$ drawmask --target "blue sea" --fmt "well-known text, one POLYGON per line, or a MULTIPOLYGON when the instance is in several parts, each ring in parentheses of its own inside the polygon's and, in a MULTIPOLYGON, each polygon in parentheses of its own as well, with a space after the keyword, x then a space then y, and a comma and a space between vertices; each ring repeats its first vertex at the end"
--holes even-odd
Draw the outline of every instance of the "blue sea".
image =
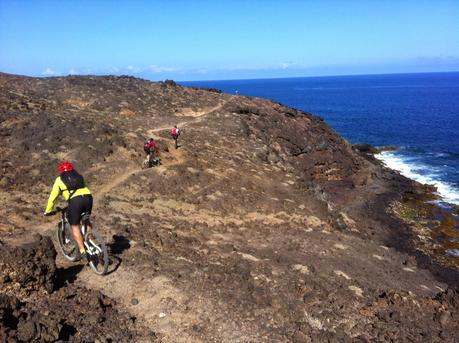
POLYGON ((459 204, 459 72, 443 73, 401 74, 345 76, 244 80, 185 82, 180 83, 187 86, 210 87, 219 89, 227 93, 269 98, 288 106, 303 110, 324 118, 326 122, 351 143, 367 143, 377 146, 398 146, 399 150, 392 152, 384 152, 378 156, 388 167, 398 170, 404 175, 425 184, 434 184, 445 202, 459 204))

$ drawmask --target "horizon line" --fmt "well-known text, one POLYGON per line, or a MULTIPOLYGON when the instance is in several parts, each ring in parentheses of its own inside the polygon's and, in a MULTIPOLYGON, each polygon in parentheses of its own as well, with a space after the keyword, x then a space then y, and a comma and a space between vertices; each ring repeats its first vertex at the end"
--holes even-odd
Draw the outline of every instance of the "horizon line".
POLYGON ((328 75, 308 76, 300 76, 278 77, 272 77, 250 78, 224 79, 202 80, 192 80, 186 81, 174 80, 172 81, 179 82, 203 82, 226 81, 239 81, 262 80, 269 80, 284 79, 307 78, 318 78, 337 77, 360 76, 372 76, 393 75, 397 75, 420 74, 429 74, 452 73, 459 73, 459 70, 454 70, 450 71, 440 71, 406 72, 399 72, 377 73, 350 74, 332 74, 328 75))
POLYGON ((357 76, 371 76, 394 75, 404 75, 427 74, 459 73, 459 70, 441 71, 432 71, 410 72, 389 72, 385 73, 341 74, 320 75, 314 76, 313 75, 305 76, 272 77, 248 78, 244 78, 200 80, 178 80, 171 78, 166 78, 159 80, 153 80, 142 76, 138 76, 131 74, 109 74, 111 73, 103 74, 99 74, 95 73, 91 74, 75 74, 49 75, 37 76, 22 74, 18 74, 6 72, 0 70, 0 74, 5 74, 13 76, 36 78, 40 78, 44 79, 49 78, 78 77, 105 77, 109 76, 122 77, 131 77, 145 80, 153 82, 160 82, 170 80, 177 83, 198 82, 232 81, 270 80, 287 79, 312 78, 342 77, 357 76))

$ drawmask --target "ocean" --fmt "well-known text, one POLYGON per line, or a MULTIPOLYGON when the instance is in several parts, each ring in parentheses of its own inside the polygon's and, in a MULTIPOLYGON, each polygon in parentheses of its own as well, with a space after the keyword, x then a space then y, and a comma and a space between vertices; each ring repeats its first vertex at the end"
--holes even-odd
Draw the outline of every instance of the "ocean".
POLYGON ((327 123, 351 143, 367 143, 378 147, 387 146, 397 146, 400 150, 385 152, 377 156, 389 167, 399 171, 404 175, 422 183, 436 185, 439 194, 445 202, 459 204, 459 72, 442 73, 398 74, 345 76, 244 80, 180 82, 180 85, 217 88, 227 93, 268 98, 288 106, 312 113, 323 118, 327 123))

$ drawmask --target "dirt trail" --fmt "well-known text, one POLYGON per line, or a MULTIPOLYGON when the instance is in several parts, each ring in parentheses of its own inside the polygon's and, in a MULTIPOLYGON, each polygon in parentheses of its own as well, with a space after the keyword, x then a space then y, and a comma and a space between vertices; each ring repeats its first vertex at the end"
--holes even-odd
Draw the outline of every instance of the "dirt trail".
POLYGON ((173 125, 176 125, 180 128, 186 127, 190 124, 196 123, 202 121, 202 117, 203 117, 212 113, 219 110, 224 106, 231 100, 228 100, 206 111, 197 112, 192 115, 187 115, 185 116, 193 117, 196 119, 184 121, 175 124, 170 124, 166 126, 163 126, 158 128, 147 130, 147 133, 154 136, 157 140, 162 138, 156 136, 155 134, 161 131, 169 130, 171 129, 173 125))
MULTIPOLYGON (((147 132, 153 134, 153 133, 157 133, 161 131, 170 130, 172 127, 172 125, 169 125, 165 126, 149 130, 147 130, 147 132)), ((184 121, 177 123, 179 124, 174 124, 176 125, 180 128, 188 125, 188 124, 200 121, 200 119, 196 119, 194 120, 184 121)))
POLYGON ((205 115, 209 114, 222 108, 229 100, 227 100, 218 105, 206 110, 202 111, 191 111, 193 110, 182 112, 184 113, 178 113, 175 115, 180 116, 197 117, 201 117, 205 115))
POLYGON ((121 184, 125 181, 131 176, 142 172, 145 172, 147 170, 143 170, 139 168, 141 167, 135 167, 137 168, 129 169, 125 172, 116 178, 112 180, 101 188, 97 190, 96 191, 96 197, 102 197, 107 193, 121 184))
MULTIPOLYGON (((102 196, 122 183, 127 180, 130 176, 144 172, 148 170, 140 170, 136 167, 127 170, 122 174, 102 187, 101 189, 97 190, 97 196, 102 196)), ((198 122, 203 119, 199 118, 204 116, 220 109, 228 102, 225 102, 221 104, 212 108, 205 112, 199 112, 199 115, 194 115, 194 117, 198 117, 197 119, 189 120, 180 122, 177 124, 179 128, 188 126, 190 124, 198 122)), ((178 160, 171 163, 165 160, 162 164, 163 168, 155 168, 161 170, 165 167, 175 165, 183 161, 183 158, 180 151, 172 152, 172 151, 176 150, 173 146, 173 144, 169 144, 169 150, 171 154, 178 160)), ((170 129, 171 125, 165 126, 153 129, 147 130, 147 133, 154 135, 154 133, 170 129)), ((162 139, 159 137, 154 137, 157 139, 162 139)))
MULTIPOLYGON (((174 303, 174 307, 184 307, 189 300, 187 296, 173 285, 173 280, 163 276, 148 278, 125 265, 121 264, 115 272, 104 277, 97 277, 87 267, 79 274, 78 278, 90 289, 99 290, 108 296, 115 299, 121 303, 123 307, 142 321, 142 323, 150 327, 154 327, 166 337, 165 342, 196 342, 196 340, 186 336, 184 329, 192 323, 199 323, 199 318, 197 314, 193 314, 188 311, 184 313, 180 311, 171 312, 171 309, 165 299, 173 299, 174 303)), ((200 310, 204 311, 204 307, 200 310)))
MULTIPOLYGON (((165 168, 179 164, 183 162, 184 158, 181 150, 176 150, 173 143, 168 143, 169 153, 163 153, 161 164, 159 167, 143 169, 140 169, 140 166, 130 168, 125 171, 120 175, 103 186, 95 191, 96 197, 102 197, 110 191, 120 185, 124 182, 130 177, 134 175, 145 173, 152 170, 155 171, 164 171, 165 168), (171 156, 173 161, 169 160, 171 156)), ((150 131, 153 132, 157 132, 165 129, 164 128, 160 128, 150 131)), ((187 122, 183 122, 186 124, 187 122)))
MULTIPOLYGON (((173 342, 197 342, 196 338, 186 336, 184 329, 192 323, 199 323, 198 314, 182 313, 177 311, 172 315, 168 312, 167 305, 163 303, 165 299, 172 299, 182 305, 187 301, 186 296, 173 286, 173 281, 161 276, 151 279, 147 279, 133 268, 132 269, 122 263, 115 272, 104 277, 97 276, 87 267, 78 275, 78 279, 87 287, 101 291, 105 294, 120 301, 126 309, 151 327, 157 327, 165 337, 173 338, 173 342)), ((150 172, 162 173, 170 167, 183 163, 185 159, 182 149, 175 149, 173 143, 168 142, 169 151, 162 156, 162 165, 152 168, 143 170, 138 167, 130 168, 95 192, 96 198, 100 198, 121 185, 132 176, 150 172)), ((180 128, 201 121, 201 117, 223 107, 226 102, 201 113, 198 118, 177 123, 180 128)), ((170 129, 170 125, 148 130, 151 134, 170 129)), ((203 305, 197 312, 205 312, 207 307, 203 305)))

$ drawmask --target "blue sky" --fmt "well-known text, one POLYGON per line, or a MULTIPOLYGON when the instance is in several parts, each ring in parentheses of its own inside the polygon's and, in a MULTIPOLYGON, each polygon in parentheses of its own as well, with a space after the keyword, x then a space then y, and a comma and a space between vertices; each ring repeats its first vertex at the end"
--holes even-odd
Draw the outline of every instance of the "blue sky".
POLYGON ((293 1, 231 1, 167 0, 161 1, 16 1, 0 0, 0 71, 25 75, 44 76, 75 74, 128 74, 155 80, 171 79, 183 81, 188 80, 234 79, 408 72, 459 71, 459 1, 408 1, 371 0, 361 1, 293 1))

